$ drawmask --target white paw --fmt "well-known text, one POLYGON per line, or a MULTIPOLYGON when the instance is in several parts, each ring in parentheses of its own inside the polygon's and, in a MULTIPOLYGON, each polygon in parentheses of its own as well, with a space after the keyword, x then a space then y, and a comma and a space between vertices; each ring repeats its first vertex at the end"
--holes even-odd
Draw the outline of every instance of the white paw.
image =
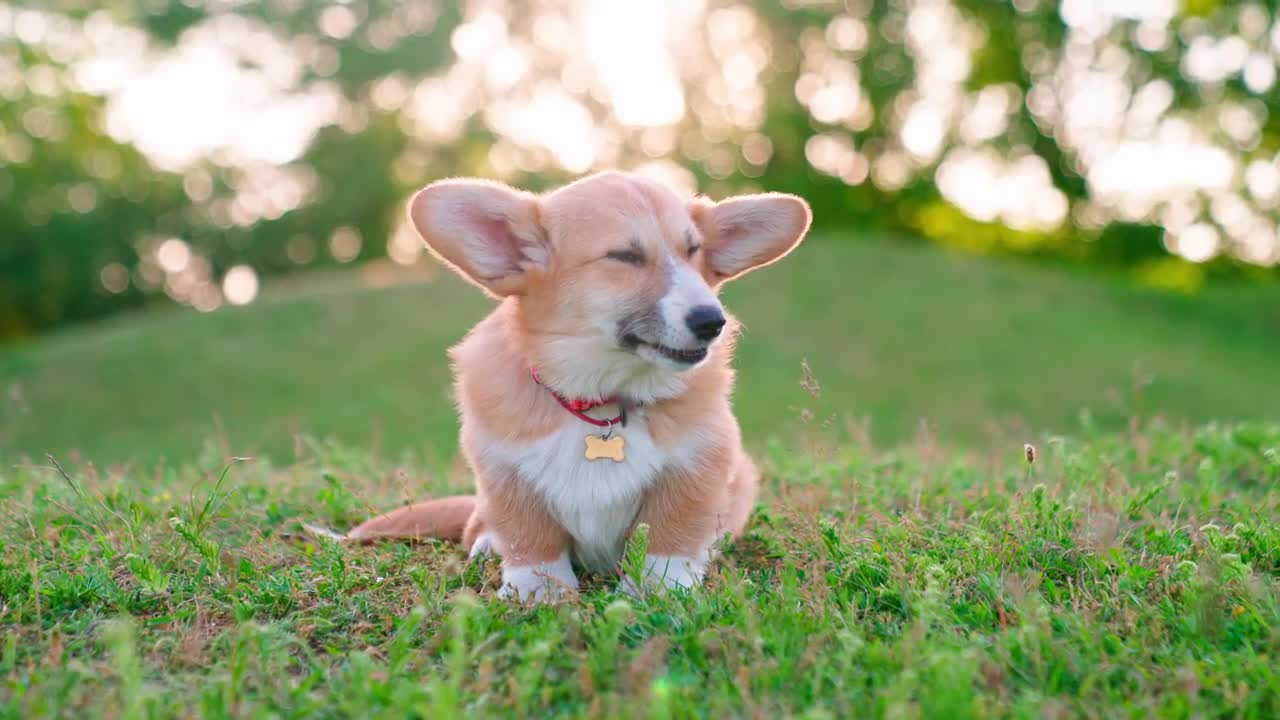
POLYGON ((642 589, 653 589, 664 591, 679 588, 687 591, 699 587, 706 572, 706 562, 693 558, 681 556, 651 555, 646 556, 644 572, 641 582, 642 587, 638 587, 631 577, 624 577, 619 586, 619 590, 633 597, 638 597, 643 594, 642 589))
POLYGON ((559 558, 549 563, 516 567, 509 567, 504 564, 502 571, 503 583, 498 592, 500 598, 529 602, 553 602, 578 589, 578 583, 566 553, 559 558))
POLYGON ((485 532, 476 537, 468 556, 469 559, 474 558, 480 555, 492 554, 496 554, 494 534, 490 532, 485 532))

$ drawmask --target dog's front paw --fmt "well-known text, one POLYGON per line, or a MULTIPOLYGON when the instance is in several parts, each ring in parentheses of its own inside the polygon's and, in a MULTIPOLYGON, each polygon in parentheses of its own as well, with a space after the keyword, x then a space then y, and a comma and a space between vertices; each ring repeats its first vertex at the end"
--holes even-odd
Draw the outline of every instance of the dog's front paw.
POLYGON ((619 591, 634 597, 639 597, 652 590, 665 591, 674 589, 691 590, 701 585, 706 569, 705 562, 683 556, 651 555, 646 556, 643 573, 638 585, 631 576, 624 576, 619 586, 619 591))
POLYGON ((493 532, 485 532, 476 537, 468 554, 469 559, 480 556, 497 555, 496 542, 493 532))
POLYGON ((578 582, 566 555, 552 562, 532 565, 511 567, 504 564, 502 572, 502 586, 498 592, 500 598, 525 602, 554 602, 570 595, 578 589, 578 582))

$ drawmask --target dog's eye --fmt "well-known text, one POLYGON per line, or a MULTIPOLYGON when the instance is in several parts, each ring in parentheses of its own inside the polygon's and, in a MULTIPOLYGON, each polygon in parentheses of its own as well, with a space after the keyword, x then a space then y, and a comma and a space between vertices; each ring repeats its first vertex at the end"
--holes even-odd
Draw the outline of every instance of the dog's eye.
POLYGON ((701 246, 700 244, 689 245, 687 252, 689 258, 691 258, 700 250, 701 246))
POLYGON ((645 258, 643 253, 634 249, 621 250, 611 251, 607 253, 606 257, 613 260, 639 266, 644 264, 645 258))

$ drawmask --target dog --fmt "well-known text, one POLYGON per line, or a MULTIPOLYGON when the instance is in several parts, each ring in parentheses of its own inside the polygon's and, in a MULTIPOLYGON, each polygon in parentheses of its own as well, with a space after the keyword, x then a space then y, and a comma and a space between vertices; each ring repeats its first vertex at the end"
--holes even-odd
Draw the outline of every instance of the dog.
POLYGON ((409 218, 434 257, 501 302, 450 351, 462 451, 476 481, 475 495, 425 501, 371 519, 347 533, 350 540, 436 538, 461 541, 472 557, 491 551, 501 558, 501 598, 550 602, 579 587, 575 568, 596 574, 616 571, 630 532, 642 522, 650 527, 642 587, 626 579, 620 589, 630 593, 700 586, 720 538, 740 534, 754 505, 759 471, 746 452, 730 403, 733 375, 730 364, 736 321, 724 311, 717 292, 729 281, 783 258, 804 239, 811 221, 811 209, 801 197, 778 193, 742 195, 719 202, 684 195, 643 175, 612 171, 591 175, 540 196, 480 179, 445 179, 424 187, 410 201, 409 218))

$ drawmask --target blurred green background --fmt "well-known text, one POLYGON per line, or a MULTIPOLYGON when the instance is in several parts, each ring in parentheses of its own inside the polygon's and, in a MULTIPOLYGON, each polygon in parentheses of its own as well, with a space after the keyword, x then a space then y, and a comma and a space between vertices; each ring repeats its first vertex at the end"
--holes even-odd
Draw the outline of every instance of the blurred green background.
POLYGON ((1280 93, 1275 90, 1280 31, 1275 3, 1198 0, 850 0, 609 2, 391 1, 59 0, 0 4, 0 453, 84 452, 103 462, 190 453, 215 436, 230 447, 288 455, 301 432, 449 456, 454 436, 443 353, 489 306, 475 292, 440 274, 402 218, 411 191, 440 176, 481 175, 540 190, 600 168, 635 169, 714 197, 761 189, 802 193, 815 208, 815 237, 793 258, 730 289, 729 302, 746 323, 738 404, 749 437, 760 443, 783 427, 862 416, 889 442, 911 435, 925 418, 956 442, 984 442, 996 426, 1069 429, 1085 409, 1094 422, 1121 424, 1137 412, 1195 419, 1277 416, 1280 357, 1280 93), (804 358, 824 388, 816 399, 799 386, 804 358))

